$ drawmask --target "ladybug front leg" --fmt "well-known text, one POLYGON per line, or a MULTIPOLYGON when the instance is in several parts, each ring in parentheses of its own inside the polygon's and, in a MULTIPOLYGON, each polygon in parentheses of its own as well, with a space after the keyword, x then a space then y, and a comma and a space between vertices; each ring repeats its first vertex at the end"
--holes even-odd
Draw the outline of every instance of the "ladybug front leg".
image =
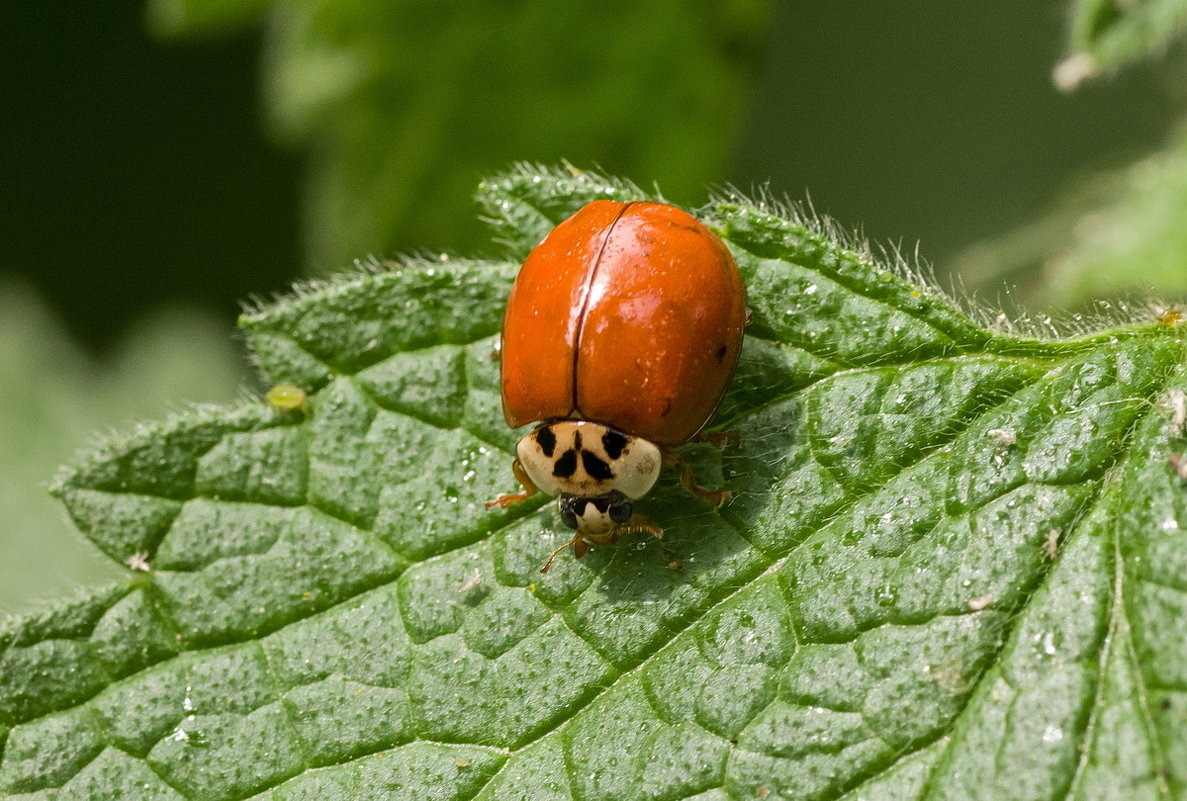
POLYGON ((686 491, 703 499, 715 507, 720 507, 732 497, 732 492, 724 489, 713 490, 697 485, 692 469, 679 455, 672 451, 663 449, 663 463, 665 467, 674 468, 680 471, 680 480, 682 488, 686 491))
POLYGON ((489 509, 495 506, 505 508, 528 499, 538 493, 539 489, 532 481, 522 466, 519 460, 515 459, 512 464, 512 469, 516 478, 525 489, 521 492, 500 494, 493 500, 485 503, 485 508, 489 509))

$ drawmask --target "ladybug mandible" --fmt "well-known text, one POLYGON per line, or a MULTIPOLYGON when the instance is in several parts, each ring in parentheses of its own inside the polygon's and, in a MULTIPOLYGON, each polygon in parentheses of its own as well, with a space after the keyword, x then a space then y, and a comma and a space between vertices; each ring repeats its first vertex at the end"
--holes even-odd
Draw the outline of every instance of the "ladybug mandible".
POLYGON ((509 426, 540 423, 517 444, 513 471, 524 491, 501 495, 485 505, 505 508, 541 492, 558 497, 562 521, 577 535, 551 555, 540 572, 547 572, 557 554, 571 546, 577 559, 588 553, 588 542, 608 546, 626 531, 646 531, 660 537, 662 529, 633 514, 632 503, 650 491, 664 466, 680 469, 682 487, 718 507, 731 496, 727 491, 703 489, 672 448, 697 437, 720 402, 739 358, 747 315, 743 284, 733 258, 718 237, 686 212, 662 203, 593 201, 553 229, 528 256, 516 279, 507 304, 502 337, 502 401, 509 426))

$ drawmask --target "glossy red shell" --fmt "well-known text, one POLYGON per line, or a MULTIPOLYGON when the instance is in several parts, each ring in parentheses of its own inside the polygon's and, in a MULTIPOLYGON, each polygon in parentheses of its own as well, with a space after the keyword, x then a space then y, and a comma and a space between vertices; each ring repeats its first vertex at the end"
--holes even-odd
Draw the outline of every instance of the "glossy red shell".
POLYGON ((506 421, 513 427, 542 420, 567 418, 599 422, 660 444, 673 445, 688 441, 704 426, 720 402, 740 355, 746 316, 744 289, 737 267, 721 240, 691 215, 661 203, 594 201, 560 224, 532 251, 518 274, 507 305, 502 343, 502 394, 506 421))

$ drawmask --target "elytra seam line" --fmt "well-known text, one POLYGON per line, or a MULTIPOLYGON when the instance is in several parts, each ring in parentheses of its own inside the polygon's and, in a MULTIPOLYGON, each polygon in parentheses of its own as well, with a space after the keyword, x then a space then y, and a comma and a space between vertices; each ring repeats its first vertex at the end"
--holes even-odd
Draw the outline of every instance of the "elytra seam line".
POLYGON ((607 228, 585 284, 574 340, 574 346, 571 377, 571 396, 573 403, 573 407, 570 411, 571 415, 581 416, 578 400, 578 384, 577 380, 578 364, 584 328, 585 318, 590 302, 592 287, 600 266, 604 252, 617 224, 630 206, 635 205, 638 201, 629 201, 624 204, 614 219, 607 228))

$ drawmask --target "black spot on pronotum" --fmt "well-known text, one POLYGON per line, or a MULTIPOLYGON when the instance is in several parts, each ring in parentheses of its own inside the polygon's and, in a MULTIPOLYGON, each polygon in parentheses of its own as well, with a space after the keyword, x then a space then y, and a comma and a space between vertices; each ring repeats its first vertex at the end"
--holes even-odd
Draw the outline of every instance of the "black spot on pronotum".
POLYGON ((601 481, 607 480, 613 477, 613 473, 608 465, 605 461, 593 454, 588 452, 581 452, 582 464, 586 473, 593 479, 601 481))
POLYGON ((715 357, 718 362, 722 362, 724 360, 728 350, 727 346, 723 344, 719 348, 715 353, 715 357))
POLYGON ((612 460, 616 460, 620 458, 624 449, 628 443, 627 437, 621 433, 616 431, 611 430, 602 435, 602 445, 608 457, 612 460))
POLYGON ((579 451, 583 448, 582 437, 580 431, 574 431, 573 440, 574 448, 579 451))
POLYGON ((536 433, 535 439, 545 457, 551 458, 555 450, 557 439, 550 427, 545 426, 539 429, 536 433))
POLYGON ((577 452, 574 450, 568 450, 554 462, 553 475, 560 478, 569 478, 575 473, 577 466, 577 452))

